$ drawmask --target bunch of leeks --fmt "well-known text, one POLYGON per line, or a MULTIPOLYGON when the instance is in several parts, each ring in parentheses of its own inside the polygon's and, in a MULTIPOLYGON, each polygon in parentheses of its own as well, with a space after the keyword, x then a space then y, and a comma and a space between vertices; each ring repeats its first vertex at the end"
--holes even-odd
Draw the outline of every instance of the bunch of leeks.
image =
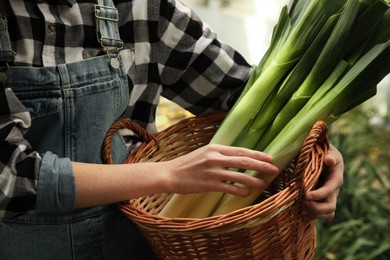
MULTIPOLYGON (((269 49, 260 62, 253 71, 243 92, 210 142, 238 146, 265 151, 273 156, 273 163, 281 169, 285 168, 297 155, 311 127, 318 121, 325 121, 329 125, 343 114, 375 95, 377 85, 390 71, 390 4, 383 0, 295 0, 289 9, 284 6, 274 30, 269 49)), ((159 215, 173 217, 200 218, 227 213, 251 205, 263 191, 259 190, 252 190, 251 194, 245 198, 219 192, 184 195, 175 194, 159 215)), ((257 172, 247 170, 246 173, 271 182, 274 177, 257 172)))

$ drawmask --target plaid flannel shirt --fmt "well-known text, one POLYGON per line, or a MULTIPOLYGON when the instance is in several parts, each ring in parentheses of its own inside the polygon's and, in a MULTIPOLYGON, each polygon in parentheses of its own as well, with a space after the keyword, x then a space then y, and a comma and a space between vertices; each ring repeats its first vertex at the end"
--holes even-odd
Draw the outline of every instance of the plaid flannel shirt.
MULTIPOLYGON (((229 108, 241 91, 249 75, 250 65, 232 48, 216 39, 216 34, 193 13, 191 9, 174 0, 113 0, 119 11, 119 30, 124 44, 123 49, 135 53, 135 76, 131 77, 129 88, 131 95, 128 107, 123 116, 137 121, 151 132, 155 132, 155 114, 160 94, 195 114, 220 110, 229 108)), ((101 54, 102 48, 96 37, 95 20, 92 12, 95 0, 5 0, 0 2, 1 14, 7 17, 10 30, 11 43, 16 55, 13 66, 50 66, 58 64, 77 61, 101 54)), ((41 204, 54 194, 43 194, 39 179, 43 156, 33 151, 23 137, 23 133, 29 127, 30 121, 28 114, 9 89, 2 88, 0 95, 0 218, 5 218, 32 210, 40 211, 41 204)), ((55 211, 62 211, 73 209, 75 204, 75 197, 64 199, 64 207, 55 211)), ((71 169, 71 167, 59 167, 59 169, 71 169)))
POLYGON ((31 210, 35 207, 36 189, 39 169, 41 158, 39 154, 30 150, 31 148, 29 144, 23 137, 23 133, 30 127, 31 121, 29 114, 10 89, 0 87, 0 140, 1 144, 0 157, 0 215, 2 217, 10 217, 18 212, 31 210))

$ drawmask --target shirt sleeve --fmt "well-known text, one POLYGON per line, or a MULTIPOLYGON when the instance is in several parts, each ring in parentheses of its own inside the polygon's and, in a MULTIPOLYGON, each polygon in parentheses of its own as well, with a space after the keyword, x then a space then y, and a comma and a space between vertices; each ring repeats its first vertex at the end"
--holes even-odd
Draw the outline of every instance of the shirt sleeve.
POLYGON ((218 40, 215 32, 206 24, 202 22, 190 8, 177 1, 165 0, 161 2, 158 36, 159 40, 154 57, 158 57, 159 71, 163 89, 162 95, 175 102, 195 114, 228 109, 232 106, 244 87, 250 73, 251 67, 243 57, 230 46, 218 40))
POLYGON ((66 159, 59 159, 55 155, 48 153, 42 157, 38 152, 31 150, 31 146, 24 137, 24 133, 27 131, 31 124, 31 118, 25 107, 19 101, 11 89, 0 86, 0 184, 0 218, 11 218, 18 215, 32 211, 43 212, 52 212, 69 210, 74 208, 75 202, 75 184, 70 161, 66 159))

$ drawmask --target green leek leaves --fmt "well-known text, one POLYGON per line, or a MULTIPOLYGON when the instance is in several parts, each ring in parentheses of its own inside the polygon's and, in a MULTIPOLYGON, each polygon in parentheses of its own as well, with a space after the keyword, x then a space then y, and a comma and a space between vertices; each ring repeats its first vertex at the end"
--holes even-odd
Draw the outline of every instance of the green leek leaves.
MULTIPOLYGON (((362 103, 376 94, 376 86, 390 71, 390 10, 389 3, 383 0, 295 0, 289 11, 286 6, 281 11, 279 19, 274 29, 269 49, 252 73, 246 87, 212 139, 211 143, 239 146, 261 150, 272 155, 274 164, 281 169, 285 168, 297 155, 309 131, 316 122, 322 120, 330 124, 343 114, 362 103)), ((174 195, 172 202, 167 203, 171 210, 166 210, 159 215, 173 217, 203 217, 228 213, 234 210, 251 205, 263 191, 253 189, 251 195, 244 198, 216 192, 192 195, 174 195)), ((251 170, 244 173, 256 176, 270 182, 275 178, 251 170)))

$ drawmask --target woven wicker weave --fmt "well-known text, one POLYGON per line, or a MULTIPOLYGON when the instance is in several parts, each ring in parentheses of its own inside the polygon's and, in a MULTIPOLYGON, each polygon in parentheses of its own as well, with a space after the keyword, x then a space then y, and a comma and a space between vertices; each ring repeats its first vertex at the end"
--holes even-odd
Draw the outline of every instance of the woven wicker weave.
MULTIPOLYGON (((316 235, 315 221, 302 216, 302 195, 315 186, 322 170, 324 156, 328 150, 327 127, 325 123, 319 121, 310 132, 297 159, 279 175, 254 205, 223 215, 199 219, 170 218, 157 216, 158 213, 173 195, 169 194, 157 194, 127 201, 118 205, 119 209, 130 219, 136 223, 156 253, 163 259, 286 259, 310 259, 314 256, 316 235)), ((110 143, 113 133, 122 128, 130 128, 147 140, 123 163, 133 163, 145 161, 159 161, 168 160, 189 152, 208 143, 226 114, 222 113, 213 114, 185 119, 154 136, 150 136, 140 127, 128 120, 123 120, 115 124, 107 135, 103 157, 106 162, 111 163, 110 143)))

